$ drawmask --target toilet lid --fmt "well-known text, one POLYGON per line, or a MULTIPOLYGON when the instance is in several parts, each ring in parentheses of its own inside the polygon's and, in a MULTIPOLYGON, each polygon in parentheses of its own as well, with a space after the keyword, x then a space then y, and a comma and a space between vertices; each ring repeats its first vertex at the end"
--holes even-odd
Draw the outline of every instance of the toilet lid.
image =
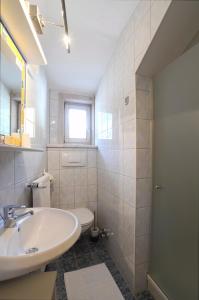
POLYGON ((82 226, 89 224, 94 221, 94 216, 92 212, 89 209, 85 208, 77 208, 73 209, 68 210, 75 215, 78 219, 80 223, 81 227, 82 226))

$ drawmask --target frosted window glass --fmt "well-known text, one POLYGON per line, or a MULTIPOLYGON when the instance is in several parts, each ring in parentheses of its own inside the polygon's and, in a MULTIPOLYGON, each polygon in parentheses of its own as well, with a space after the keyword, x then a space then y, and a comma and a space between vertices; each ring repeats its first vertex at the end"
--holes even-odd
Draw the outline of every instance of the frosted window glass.
POLYGON ((87 122, 86 111, 87 110, 70 108, 69 111, 69 138, 86 139, 87 126, 87 122))

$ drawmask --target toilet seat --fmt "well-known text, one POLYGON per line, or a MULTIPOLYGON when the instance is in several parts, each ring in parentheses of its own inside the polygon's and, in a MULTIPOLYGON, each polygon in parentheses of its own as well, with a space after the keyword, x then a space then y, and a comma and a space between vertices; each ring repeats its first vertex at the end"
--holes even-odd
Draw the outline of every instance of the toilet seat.
POLYGON ((78 219, 80 223, 81 227, 83 227, 92 223, 94 219, 94 215, 93 214, 89 209, 85 208, 77 208, 73 209, 68 210, 75 215, 78 219))

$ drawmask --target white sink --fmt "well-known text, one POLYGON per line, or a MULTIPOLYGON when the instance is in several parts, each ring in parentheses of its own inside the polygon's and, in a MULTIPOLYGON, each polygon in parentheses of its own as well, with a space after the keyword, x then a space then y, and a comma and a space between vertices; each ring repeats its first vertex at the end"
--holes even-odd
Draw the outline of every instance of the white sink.
POLYGON ((31 208, 34 212, 34 214, 26 217, 17 222, 17 226, 14 228, 1 229, 0 234, 0 281, 14 278, 38 269, 45 265, 65 252, 78 240, 81 232, 81 228, 76 216, 69 212, 64 210, 51 208, 31 208), (27 253, 32 251, 32 253, 27 253))

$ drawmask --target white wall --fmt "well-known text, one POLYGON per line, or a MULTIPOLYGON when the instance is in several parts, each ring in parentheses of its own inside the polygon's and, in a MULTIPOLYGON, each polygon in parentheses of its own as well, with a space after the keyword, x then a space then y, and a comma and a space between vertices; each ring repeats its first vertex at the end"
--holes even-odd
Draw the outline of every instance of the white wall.
MULTIPOLYGON (((24 152, 10 151, 0 151, 0 206, 14 203, 18 203, 30 205, 31 203, 31 192, 26 186, 35 179, 40 176, 43 170, 46 166, 46 151, 42 152, 22 151, 24 152)), ((32 143, 40 147, 46 146, 47 126, 47 84, 44 71, 42 67, 28 66, 28 68, 32 72, 27 74, 27 98, 28 104, 35 108, 36 112, 36 135, 32 143)))
POLYGON ((54 176, 55 180, 52 193, 52 206, 63 209, 69 209, 79 207, 88 207, 93 211, 97 211, 97 180, 96 157, 97 149, 91 148, 86 146, 80 150, 81 151, 85 151, 88 159, 88 164, 84 167, 63 167, 61 164, 61 151, 80 151, 78 148, 70 147, 64 148, 56 147, 56 145, 64 145, 64 102, 78 100, 93 104, 93 98, 91 97, 80 95, 72 95, 62 91, 51 90, 49 94, 49 144, 55 148, 48 148, 48 172, 54 176))
POLYGON ((96 160, 96 156, 97 150, 95 149, 86 148, 79 150, 76 148, 48 148, 48 172, 54 176, 55 180, 53 184, 52 199, 51 205, 58 208, 65 209, 69 209, 79 207, 88 207, 93 211, 97 211, 97 177, 96 160), (70 151, 84 151, 88 161, 86 167, 68 167, 62 166, 61 157, 62 151, 66 152, 70 151))
POLYGON ((126 278, 131 289, 135 292, 146 288, 146 274, 148 263, 150 213, 151 169, 151 146, 150 142, 151 130, 151 110, 152 96, 151 83, 139 76, 136 83, 136 71, 158 27, 171 2, 166 0, 152 1, 140 1, 134 13, 120 38, 118 45, 99 86, 96 97, 96 142, 98 146, 98 219, 101 226, 110 228, 115 234, 108 242, 109 249, 121 271, 126 278), (112 124, 106 120, 111 114, 112 124), (125 98, 130 102, 125 106, 125 98))

